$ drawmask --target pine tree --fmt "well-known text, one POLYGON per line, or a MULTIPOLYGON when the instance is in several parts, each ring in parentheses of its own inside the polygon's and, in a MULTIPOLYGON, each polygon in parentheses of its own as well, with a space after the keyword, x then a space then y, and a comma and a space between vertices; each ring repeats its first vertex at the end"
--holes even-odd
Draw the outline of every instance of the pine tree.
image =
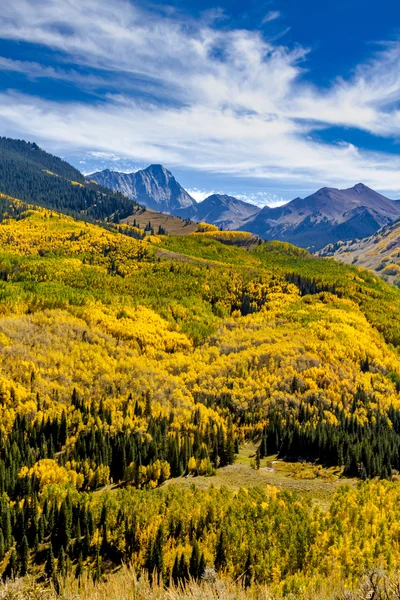
POLYGON ((66 574, 66 559, 65 552, 63 546, 61 546, 58 556, 58 559, 57 570, 59 574, 62 578, 65 578, 66 574))
POLYGON ((267 455, 267 440, 265 435, 263 435, 261 440, 260 449, 259 447, 260 457, 261 459, 266 457, 267 455))
POLYGON ((145 565, 145 568, 147 571, 150 583, 152 583, 152 581, 154 570, 154 545, 151 539, 146 553, 145 565))
POLYGON ((23 576, 27 574, 29 566, 29 548, 28 541, 26 535, 24 535, 20 546, 19 558, 20 560, 20 574, 23 576))
POLYGON ((0 561, 2 561, 4 557, 5 553, 5 548, 4 537, 2 529, 0 529, 0 561))
POLYGON ((78 579, 82 576, 83 572, 83 561, 82 552, 80 552, 78 558, 77 565, 75 573, 75 577, 78 579))
POLYGON ((234 442, 232 429, 229 429, 227 434, 225 452, 225 458, 226 464, 233 464, 233 463, 235 459, 235 446, 234 442))
POLYGON ((246 589, 251 586, 252 578, 252 559, 251 554, 249 549, 245 565, 244 574, 244 579, 243 584, 246 589))
POLYGON ((204 555, 204 553, 202 553, 198 564, 198 571, 197 578, 200 579, 203 577, 206 567, 206 563, 204 555))
POLYGON ((189 565, 189 572, 190 576, 194 579, 197 579, 198 577, 199 563, 200 559, 198 547, 197 542, 195 542, 193 546, 192 551, 190 558, 189 565))
POLYGON ((172 570, 172 581, 175 586, 177 586, 179 582, 180 577, 179 562, 178 555, 176 555, 175 558, 172 570))
POLYGON ((152 559, 151 557, 152 567, 153 571, 156 570, 158 575, 162 577, 164 568, 163 556, 164 534, 162 525, 158 530, 152 550, 152 559))
POLYGON ((68 434, 67 427, 67 419, 65 411, 63 411, 61 419, 58 437, 58 445, 62 447, 65 443, 67 438, 67 432, 68 434))
POLYGON ((13 548, 5 571, 3 574, 3 578, 6 579, 15 579, 17 572, 18 559, 16 550, 13 548))
POLYGON ((11 543, 11 534, 12 530, 11 525, 11 520, 10 509, 8 505, 7 505, 4 513, 3 514, 3 528, 4 538, 5 548, 7 549, 10 547, 11 543))
POLYGON ((184 582, 188 580, 189 578, 189 571, 187 563, 184 554, 182 553, 179 563, 179 576, 180 580, 184 582))
POLYGON ((53 548, 51 544, 50 545, 50 546, 45 566, 45 573, 48 578, 48 579, 52 579, 55 575, 56 570, 55 566, 55 562, 53 548))
POLYGON ((260 449, 258 448, 256 452, 255 459, 255 469, 258 470, 260 469, 260 449))
POLYGON ((215 567, 217 571, 221 570, 225 567, 227 562, 225 534, 223 530, 221 530, 217 543, 216 550, 215 563, 215 567))
POLYGON ((100 551, 99 547, 97 546, 96 548, 95 565, 94 573, 93 578, 96 583, 100 580, 102 573, 102 569, 100 551))

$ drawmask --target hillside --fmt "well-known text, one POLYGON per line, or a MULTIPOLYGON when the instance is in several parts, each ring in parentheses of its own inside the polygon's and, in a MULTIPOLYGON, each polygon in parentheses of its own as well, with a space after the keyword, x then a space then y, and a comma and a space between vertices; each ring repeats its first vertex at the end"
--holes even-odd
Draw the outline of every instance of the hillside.
POLYGON ((373 234, 381 227, 390 223, 400 217, 400 205, 362 184, 358 184, 352 188, 341 190, 330 188, 323 188, 305 199, 297 198, 282 206, 275 208, 265 207, 257 214, 245 222, 240 228, 258 235, 266 239, 275 239, 288 242, 308 248, 312 251, 320 250, 328 243, 334 243, 340 240, 349 240, 359 237, 365 237, 373 234))
POLYGON ((399 286, 400 284, 400 221, 384 227, 374 234, 365 238, 352 240, 347 242, 340 241, 335 244, 331 244, 322 249, 319 254, 326 257, 335 257, 336 259, 349 264, 356 264, 362 267, 372 270, 384 279, 399 286))
POLYGON ((158 233, 161 230, 164 234, 171 235, 187 235, 194 232, 198 229, 198 224, 189 220, 154 211, 140 207, 135 207, 132 213, 132 215, 121 220, 121 223, 124 223, 136 226, 142 229, 149 228, 149 224, 154 233, 158 233))
MULTIPOLYGON (((400 290, 358 267, 320 258, 285 242, 265 242, 247 231, 219 231, 217 225, 200 224, 137 206, 131 200, 85 180, 78 171, 32 144, 3 140, 3 188, 19 190, 22 200, 0 193, 0 492, 0 577, 45 573, 59 590, 68 576, 91 574, 95 581, 119 568, 123 562, 178 586, 190 577, 199 581, 208 568, 229 586, 239 578, 257 598, 263 589, 279 597, 300 584, 304 590, 328 589, 334 577, 338 588, 355 583, 372 564, 366 539, 373 538, 375 560, 387 570, 400 568, 396 527, 387 524, 400 495, 395 480, 400 472, 400 290), (55 206, 77 215, 79 219, 54 211, 55 206), (355 479, 382 479, 355 486, 355 479), (351 537, 352 558, 343 558, 351 537), (374 518, 376 535, 369 531, 374 518), (356 503, 358 519, 350 509, 356 503), (341 527, 335 529, 339 510, 341 527), (265 539, 273 540, 266 551, 265 539)), ((365 210, 375 223, 391 219, 392 203, 363 186, 349 191, 324 190, 288 209, 287 221, 323 210, 322 220, 365 223, 365 210), (351 219, 342 211, 351 206, 351 219)), ((231 227, 240 223, 241 214, 259 210, 231 197, 216 194, 195 206, 199 217, 231 227)), ((397 226, 388 225, 363 245, 373 245, 382 260, 396 262, 397 226)))
POLYGON ((0 193, 14 197, 22 201, 61 211, 83 219, 104 220, 111 218, 123 218, 132 213, 135 203, 120 194, 116 193, 90 182, 86 181, 79 171, 64 161, 40 149, 36 144, 23 141, 4 138, 0 138, 0 193))
POLYGON ((4 218, 0 225, 0 388, 1 392, 0 483, 0 575, 43 571, 61 586, 63 573, 91 572, 96 580, 125 561, 178 583, 191 575, 196 579, 209 567, 234 581, 251 568, 248 585, 266 585, 277 594, 298 584, 310 590, 316 581, 354 581, 371 565, 367 538, 376 544, 374 554, 386 566, 400 567, 396 522, 386 516, 398 503, 398 487, 391 482, 371 483, 359 488, 341 487, 325 511, 312 506, 310 497, 259 484, 242 491, 212 485, 201 489, 181 484, 188 475, 194 483, 207 475, 218 484, 220 472, 231 468, 247 482, 255 481, 250 463, 268 472, 271 460, 306 460, 316 462, 297 475, 337 481, 340 476, 389 478, 400 469, 400 325, 400 291, 366 271, 312 255, 288 244, 259 242, 241 247, 233 244, 246 233, 210 231, 182 236, 149 236, 141 240, 92 224, 8 198, 18 211, 18 219, 4 218), (243 449, 253 443, 256 454, 243 460, 243 449), (351 536, 351 560, 337 559, 348 547, 351 536), (349 507, 357 505, 357 519, 349 507), (371 514, 376 522, 371 534, 371 514), (171 478, 176 485, 162 485, 171 478), (379 533, 385 524, 385 538, 379 533))

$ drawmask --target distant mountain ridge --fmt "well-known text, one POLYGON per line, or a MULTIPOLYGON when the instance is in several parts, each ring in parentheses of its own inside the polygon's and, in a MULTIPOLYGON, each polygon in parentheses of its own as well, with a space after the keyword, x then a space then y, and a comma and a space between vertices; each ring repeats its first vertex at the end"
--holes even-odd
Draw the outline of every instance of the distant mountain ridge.
POLYGON ((250 232, 268 240, 274 239, 287 242, 316 251, 331 243, 369 236, 400 217, 400 202, 389 199, 361 183, 347 189, 340 189, 325 187, 304 198, 298 197, 284 205, 272 208, 268 206, 261 208, 255 205, 225 194, 213 194, 198 204, 176 180, 170 172, 161 165, 151 165, 146 169, 130 174, 121 173, 105 170, 88 176, 103 185, 119 191, 148 208, 199 222, 204 221, 224 229, 237 229, 250 232))
POLYGON ((196 206, 196 202, 176 180, 172 173, 160 164, 154 164, 143 170, 128 174, 107 170, 98 172, 88 175, 88 179, 93 180, 100 184, 113 190, 121 192, 124 195, 149 209, 163 212, 169 214, 176 214, 180 211, 196 206))
MULTIPOLYGON (((274 239, 291 243, 317 252, 327 245, 372 236, 381 228, 391 224, 400 218, 400 201, 391 200, 360 183, 349 189, 323 188, 305 198, 298 197, 284 205, 273 208, 266 206, 262 209, 252 204, 225 194, 213 194, 199 203, 180 185, 171 172, 161 165, 152 165, 135 173, 127 174, 106 170, 85 177, 77 169, 61 159, 46 152, 34 143, 2 137, 0 141, 0 193, 17 198, 23 201, 74 215, 78 218, 118 222, 136 214, 138 207, 142 206, 154 211, 198 222, 204 221, 225 229, 247 231, 268 240, 274 239)), ((183 229, 174 224, 174 230, 183 229)), ((7 202, 2 210, 7 212, 7 202)))
POLYGON ((237 229, 249 218, 259 213, 260 208, 252 204, 243 201, 231 196, 223 194, 212 194, 202 201, 198 203, 194 210, 184 212, 183 215, 202 223, 202 221, 216 225, 222 229, 237 229))
POLYGON ((242 225, 246 220, 260 211, 259 207, 225 194, 213 194, 201 202, 197 203, 176 180, 172 173, 161 165, 151 165, 145 169, 132 173, 123 173, 107 169, 87 175, 88 179, 93 180, 100 184, 113 190, 118 191, 142 205, 151 210, 155 210, 199 222, 204 221, 218 226, 224 229, 235 229, 242 225))
POLYGON ((275 239, 292 243, 299 246, 306 247, 313 251, 321 249, 328 243, 371 235, 381 227, 390 223, 400 217, 400 205, 360 183, 351 188, 342 190, 333 188, 322 188, 313 194, 303 199, 297 198, 282 206, 274 208, 265 207, 253 217, 249 219, 242 225, 241 229, 257 234, 266 239, 275 239))

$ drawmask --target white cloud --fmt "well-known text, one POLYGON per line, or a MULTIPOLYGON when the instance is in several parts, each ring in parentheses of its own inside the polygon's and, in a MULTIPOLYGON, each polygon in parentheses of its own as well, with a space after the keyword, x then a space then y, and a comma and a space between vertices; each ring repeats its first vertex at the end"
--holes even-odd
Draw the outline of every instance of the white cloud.
POLYGON ((74 83, 83 87, 90 87, 103 85, 107 82, 102 78, 92 75, 84 74, 80 73, 73 69, 69 70, 44 66, 36 62, 15 60, 6 58, 0 56, 0 71, 9 72, 16 72, 25 74, 28 78, 33 79, 46 78, 65 81, 74 83))
POLYGON ((111 152, 107 152, 93 151, 89 153, 92 157, 114 162, 117 162, 121 160, 121 157, 111 152))
POLYGON ((245 202, 261 207, 268 205, 269 206, 281 206, 289 201, 275 194, 267 192, 250 192, 245 193, 241 192, 228 192, 221 190, 208 190, 196 188, 188 189, 187 187, 187 192, 198 202, 202 201, 213 194, 227 194, 245 202))
POLYGON ((255 205, 261 207, 267 206, 274 207, 281 206, 287 203, 289 201, 275 194, 267 192, 255 192, 253 193, 248 193, 244 194, 240 193, 234 195, 237 198, 255 205))
MULTIPOLYGON (((351 185, 360 181, 386 192, 400 192, 400 158, 392 154, 363 151, 350 144, 329 144, 315 141, 312 134, 319 128, 332 125, 355 127, 377 135, 400 136, 400 113, 395 104, 400 100, 399 43, 388 45, 368 63, 359 66, 350 80, 337 80, 329 89, 321 90, 301 81, 302 63, 307 57, 307 49, 297 47, 292 50, 264 40, 260 32, 215 27, 209 16, 195 22, 172 11, 169 15, 146 12, 124 0, 84 0, 35 0, 14 0, 0 9, 0 37, 42 44, 60 53, 65 61, 80 67, 112 72, 110 78, 124 79, 126 84, 122 93, 109 95, 96 103, 52 102, 10 91, 0 94, 0 126, 6 134, 33 138, 54 149, 104 153, 143 163, 161 162, 170 167, 182 166, 232 175, 312 184, 351 185), (151 93, 152 101, 133 91, 151 93)), ((22 63, 13 67, 39 75, 51 76, 51 70, 35 63, 22 63)), ((62 69, 53 71, 53 78, 71 76, 75 71, 62 69)))
POLYGON ((273 11, 269 11, 265 16, 262 21, 262 24, 265 24, 274 20, 278 19, 281 15, 281 13, 280 12, 276 10, 271 10, 273 11))
POLYGON ((201 202, 202 201, 211 195, 218 193, 223 193, 225 192, 220 192, 213 190, 207 190, 195 188, 190 189, 186 188, 186 190, 197 202, 201 202))

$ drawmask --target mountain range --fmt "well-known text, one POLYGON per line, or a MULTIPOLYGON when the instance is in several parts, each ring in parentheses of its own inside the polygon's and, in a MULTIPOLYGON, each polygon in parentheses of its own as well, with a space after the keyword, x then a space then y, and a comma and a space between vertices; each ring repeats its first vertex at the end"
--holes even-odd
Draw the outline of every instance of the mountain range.
POLYGON ((232 230, 240 228, 247 220, 259 213, 260 209, 256 206, 231 196, 223 194, 212 194, 192 208, 184 210, 181 214, 185 217, 200 222, 204 222, 216 225, 221 229, 225 229, 232 230))
POLYGON ((400 218, 400 203, 389 199, 360 183, 348 189, 323 188, 305 198, 298 197, 282 206, 273 208, 266 206, 261 209, 252 204, 224 194, 214 194, 198 203, 189 195, 168 170, 160 165, 151 165, 147 169, 129 174, 120 173, 107 170, 87 176, 102 185, 118 191, 148 208, 200 222, 204 221, 224 229, 237 229, 250 232, 269 240, 274 239, 287 242, 316 251, 320 250, 328 243, 332 243, 370 236, 382 227, 400 218))
POLYGON ((325 187, 305 198, 297 198, 282 206, 275 208, 265 207, 242 225, 241 229, 250 231, 266 239, 275 239, 288 242, 315 251, 321 249, 328 243, 333 243, 340 240, 344 241, 371 235, 381 227, 390 223, 400 217, 400 204, 381 195, 363 184, 360 183, 349 189, 338 189, 325 187))
MULTIPOLYGON (((305 198, 298 197, 282 206, 273 208, 267 206, 260 208, 252 204, 225 194, 213 194, 199 203, 180 185, 171 172, 161 165, 151 165, 146 169, 130 174, 119 173, 107 170, 85 176, 66 162, 40 149, 36 144, 0 137, 0 193, 18 198, 24 202, 35 204, 70 214, 78 218, 118 222, 131 218, 143 228, 150 221, 159 222, 159 230, 185 235, 194 228, 185 226, 186 221, 211 223, 222 229, 248 231, 264 239, 285 241, 317 253, 327 245, 372 236, 380 229, 393 223, 400 218, 400 202, 391 200, 360 183, 348 189, 323 188, 305 198), (169 215, 168 223, 164 220, 165 215, 169 215), (152 212, 143 212, 143 207, 152 212)), ((0 210, 7 213, 3 198, 0 210)))

